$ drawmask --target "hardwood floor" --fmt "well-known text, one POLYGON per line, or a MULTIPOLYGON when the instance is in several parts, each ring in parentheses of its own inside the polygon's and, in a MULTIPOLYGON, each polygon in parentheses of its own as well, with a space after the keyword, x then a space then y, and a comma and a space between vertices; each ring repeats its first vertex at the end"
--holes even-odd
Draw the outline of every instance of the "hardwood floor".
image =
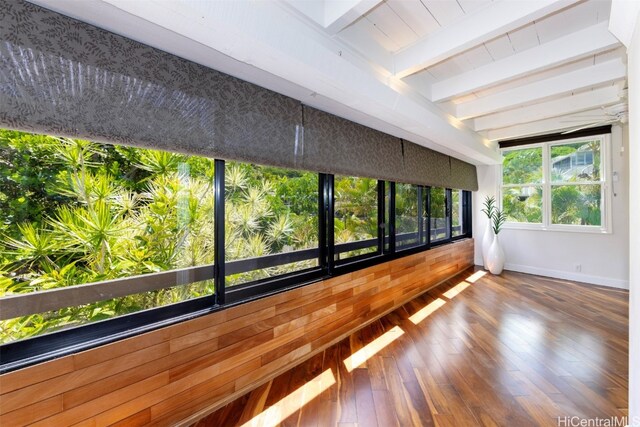
POLYGON ((625 417, 627 412, 628 368, 628 292, 511 272, 496 277, 471 269, 421 296, 314 357, 215 412, 197 423, 196 427, 241 425, 282 426, 453 426, 562 426, 563 417, 597 418, 625 417))

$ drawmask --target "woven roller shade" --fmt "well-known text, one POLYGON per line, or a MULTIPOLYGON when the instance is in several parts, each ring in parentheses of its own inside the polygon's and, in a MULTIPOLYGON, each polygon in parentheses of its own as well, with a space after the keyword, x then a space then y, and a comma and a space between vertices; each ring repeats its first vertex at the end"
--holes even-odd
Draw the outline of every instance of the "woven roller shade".
POLYGON ((477 190, 475 166, 321 111, 302 106, 299 101, 73 19, 20 0, 4 0, 0 5, 0 125, 11 129, 172 151, 251 163, 470 190, 477 190))
POLYGON ((449 156, 443 154, 409 142, 404 141, 404 157, 405 169, 403 177, 404 181, 417 184, 422 184, 440 187, 449 187, 451 173, 449 156))
POLYGON ((230 76, 20 0, 10 0, 0 3, 0 68, 0 125, 15 129, 165 150, 279 166, 293 166, 297 128, 300 122, 300 105, 298 101, 230 76))
POLYGON ((310 169, 335 174, 375 178, 385 180, 398 181, 399 173, 404 170, 402 160, 402 153, 399 139, 325 112, 305 106, 304 111, 304 144, 303 167, 310 169))
POLYGON ((304 147, 303 166, 310 169, 336 174, 362 176, 407 183, 476 191, 478 187, 475 166, 411 142, 402 140, 321 111, 304 106, 304 147))
POLYGON ((453 157, 450 157, 451 165, 451 173, 448 187, 455 189, 460 189, 473 191, 477 191, 478 189, 477 170, 475 166, 453 157))

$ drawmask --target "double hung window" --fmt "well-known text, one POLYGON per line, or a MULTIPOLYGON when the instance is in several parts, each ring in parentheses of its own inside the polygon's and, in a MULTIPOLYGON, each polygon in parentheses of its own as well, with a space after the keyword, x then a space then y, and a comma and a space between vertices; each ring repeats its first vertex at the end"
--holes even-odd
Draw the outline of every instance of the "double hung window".
POLYGON ((608 220, 610 216, 608 212, 610 193, 607 176, 608 136, 600 136, 545 143, 518 148, 502 149, 503 158, 501 180, 501 203, 509 222, 506 226, 523 226, 528 228, 551 229, 572 231, 605 232, 609 230, 608 220))

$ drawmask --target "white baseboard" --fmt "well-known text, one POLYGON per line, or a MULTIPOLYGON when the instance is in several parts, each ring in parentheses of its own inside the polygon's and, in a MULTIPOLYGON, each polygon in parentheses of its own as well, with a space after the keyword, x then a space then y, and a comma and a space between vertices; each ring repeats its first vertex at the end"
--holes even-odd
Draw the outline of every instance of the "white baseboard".
POLYGON ((629 288, 629 281, 604 277, 564 271, 547 269, 522 265, 510 264, 505 264, 504 270, 520 272, 530 274, 574 281, 628 290, 629 288))

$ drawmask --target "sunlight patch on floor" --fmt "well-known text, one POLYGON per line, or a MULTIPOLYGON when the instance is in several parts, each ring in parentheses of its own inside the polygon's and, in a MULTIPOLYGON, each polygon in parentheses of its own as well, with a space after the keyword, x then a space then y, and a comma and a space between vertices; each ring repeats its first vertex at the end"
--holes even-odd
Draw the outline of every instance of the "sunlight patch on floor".
POLYGON ((446 301, 440 298, 436 299, 421 309, 409 318, 410 321, 416 325, 426 318, 445 304, 446 304, 446 301))
POLYGON ((400 336, 404 334, 404 332, 400 327, 396 326, 391 329, 344 360, 344 364, 349 372, 353 371, 356 368, 361 365, 395 340, 400 336))
POLYGON ((336 383, 335 378, 331 369, 327 369, 321 374, 305 384, 279 401, 244 424, 242 427, 274 427, 279 425, 288 417, 295 413, 336 383))
POLYGON ((480 270, 478 271, 477 271, 473 274, 467 278, 465 280, 470 283, 474 283, 478 280, 483 277, 487 274, 486 271, 480 270))
POLYGON ((463 281, 458 284, 452 288, 443 293, 443 295, 449 299, 452 299, 471 285, 470 283, 463 281))

